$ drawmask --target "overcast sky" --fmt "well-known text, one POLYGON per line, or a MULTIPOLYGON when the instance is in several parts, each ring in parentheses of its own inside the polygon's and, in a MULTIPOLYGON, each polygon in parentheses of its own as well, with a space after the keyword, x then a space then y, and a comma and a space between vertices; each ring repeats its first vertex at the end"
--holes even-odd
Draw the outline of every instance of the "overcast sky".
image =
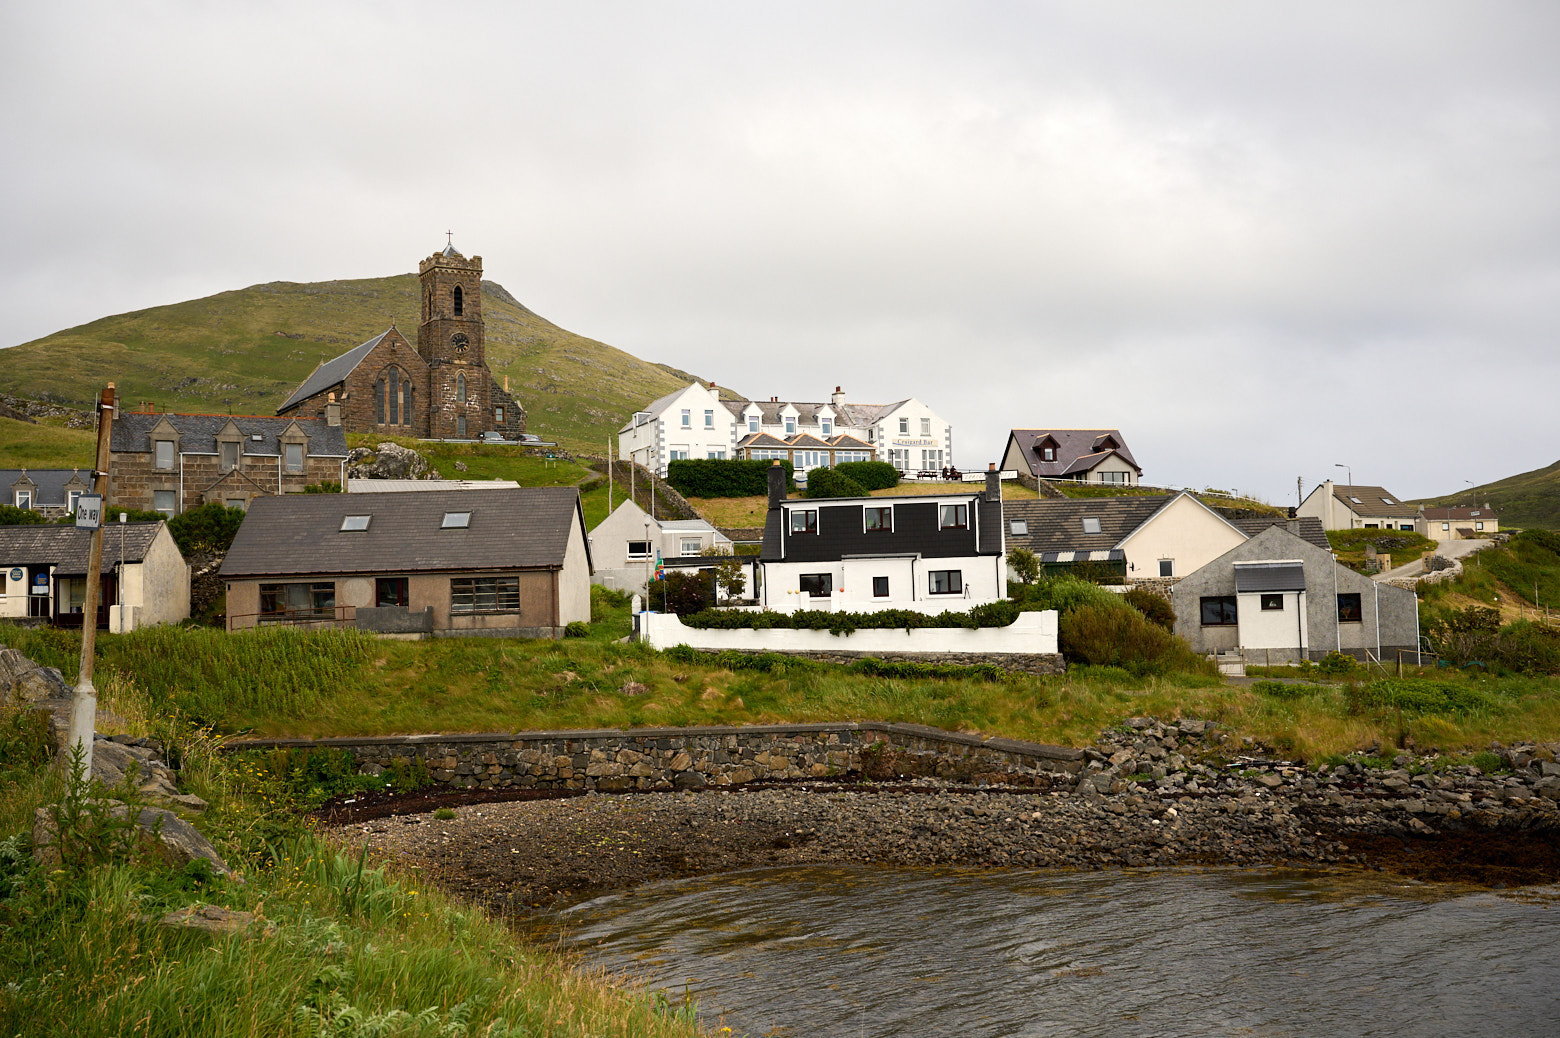
POLYGON ((0 346, 105 316, 259 283, 381 276, 411 270, 454 229, 455 243, 531 309, 571 330, 765 398, 820 400, 837 384, 861 402, 916 396, 954 423, 956 461, 971 469, 997 458, 1010 426, 1120 427, 1150 482, 1240 489, 1293 504, 1296 478, 1353 477, 1411 497, 1452 491, 1556 461, 1560 373, 1560 3, 1532 2, 889 3, 64 3, 0 4, 0 346))

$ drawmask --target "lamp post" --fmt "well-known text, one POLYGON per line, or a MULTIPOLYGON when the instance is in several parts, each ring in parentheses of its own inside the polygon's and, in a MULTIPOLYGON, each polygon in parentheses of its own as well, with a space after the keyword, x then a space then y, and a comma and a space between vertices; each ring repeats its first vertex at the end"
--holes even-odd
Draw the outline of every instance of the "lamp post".
POLYGON ((1353 486, 1352 477, 1352 471, 1349 465, 1341 463, 1335 463, 1334 467, 1342 467, 1346 469, 1347 478, 1349 482, 1348 485, 1352 487, 1353 486))

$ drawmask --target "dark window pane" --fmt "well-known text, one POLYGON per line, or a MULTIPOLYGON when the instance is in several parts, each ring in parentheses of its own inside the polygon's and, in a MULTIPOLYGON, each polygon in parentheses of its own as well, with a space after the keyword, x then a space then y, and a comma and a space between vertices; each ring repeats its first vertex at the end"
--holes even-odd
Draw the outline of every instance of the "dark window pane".
POLYGON ((1201 623, 1205 626, 1228 626, 1237 624, 1236 596, 1213 596, 1200 598, 1201 623))
POLYGON ((1338 622, 1362 622, 1363 618, 1361 595, 1357 593, 1339 593, 1337 599, 1338 622))
POLYGON ((873 591, 874 597, 887 597, 889 594, 889 578, 885 577, 873 577, 873 591))

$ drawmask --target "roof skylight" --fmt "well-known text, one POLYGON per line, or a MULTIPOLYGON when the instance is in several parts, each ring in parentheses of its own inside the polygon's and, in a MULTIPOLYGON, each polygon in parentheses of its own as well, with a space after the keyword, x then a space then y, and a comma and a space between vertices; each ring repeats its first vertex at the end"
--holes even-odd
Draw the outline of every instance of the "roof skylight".
POLYGON ((1100 519, 1096 517, 1084 517, 1082 520, 1084 534, 1097 534, 1102 533, 1100 519))
POLYGON ((461 512, 445 512, 440 528, 447 529, 464 529, 469 527, 471 514, 468 510, 461 512))
POLYGON ((356 532, 366 531, 369 527, 372 515, 348 515, 343 517, 339 532, 356 532))

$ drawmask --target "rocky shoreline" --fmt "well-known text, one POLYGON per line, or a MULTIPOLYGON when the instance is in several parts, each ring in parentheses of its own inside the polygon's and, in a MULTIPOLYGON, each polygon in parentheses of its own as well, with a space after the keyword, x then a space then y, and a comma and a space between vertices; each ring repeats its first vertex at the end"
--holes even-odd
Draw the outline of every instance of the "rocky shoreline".
POLYGON ((559 907, 644 882, 754 867, 851 863, 903 866, 1090 869, 1210 865, 1388 869, 1419 878, 1507 886, 1560 881, 1560 744, 1496 747, 1500 767, 1488 774, 1473 766, 1397 754, 1389 761, 1368 757, 1329 767, 1275 760, 1255 746, 1230 747, 1230 738, 1205 721, 1134 718, 1101 735, 1078 774, 1043 772, 963 776, 945 760, 890 749, 870 756, 861 776, 692 791, 622 795, 594 794, 496 803, 478 793, 423 796, 412 813, 390 815, 394 805, 341 805, 330 818, 340 838, 419 869, 440 885, 503 913, 559 907), (455 817, 441 821, 430 813, 435 803, 453 807, 455 817))

